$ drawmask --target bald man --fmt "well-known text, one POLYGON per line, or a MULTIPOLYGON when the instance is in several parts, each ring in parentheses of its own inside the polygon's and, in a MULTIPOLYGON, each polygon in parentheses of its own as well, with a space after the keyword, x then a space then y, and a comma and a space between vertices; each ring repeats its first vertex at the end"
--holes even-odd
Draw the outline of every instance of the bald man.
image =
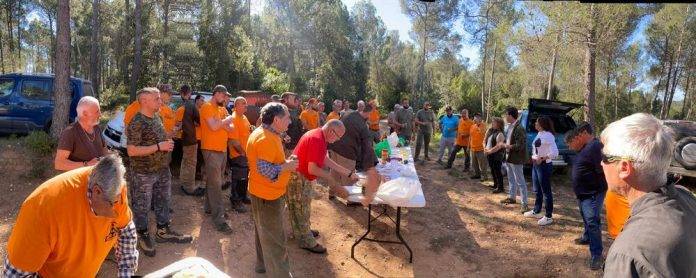
POLYGON ((62 171, 67 171, 87 166, 92 166, 97 164, 99 158, 103 156, 108 152, 101 136, 101 130, 98 125, 100 116, 100 106, 99 102, 96 98, 89 96, 85 96, 80 99, 77 106, 77 120, 66 127, 61 134, 54 162, 54 169, 62 171))
POLYGON ((321 127, 309 131, 301 137, 293 153, 299 160, 297 172, 293 173, 288 188, 287 197, 290 220, 295 238, 299 241, 299 247, 314 253, 325 253, 326 249, 315 240, 319 233, 310 229, 310 196, 312 191, 311 182, 318 177, 333 181, 331 173, 323 168, 325 166, 357 182, 357 177, 353 171, 339 165, 327 156, 328 145, 337 141, 345 134, 345 128, 342 122, 334 119, 329 121, 321 127))

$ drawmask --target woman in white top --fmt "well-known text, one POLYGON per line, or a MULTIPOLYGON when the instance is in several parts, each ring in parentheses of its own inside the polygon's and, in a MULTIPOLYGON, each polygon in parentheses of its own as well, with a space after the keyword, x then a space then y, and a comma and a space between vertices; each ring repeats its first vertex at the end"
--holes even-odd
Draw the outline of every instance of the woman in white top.
POLYGON ((553 133, 553 123, 549 117, 541 116, 536 120, 535 127, 538 133, 533 141, 532 158, 532 180, 533 186, 536 190, 536 197, 534 209, 523 214, 531 218, 539 218, 538 224, 542 226, 548 225, 553 222, 552 216, 553 208, 553 197, 550 180, 553 167, 551 161, 558 156, 558 150, 553 133), (545 215, 541 215, 542 203, 544 203, 545 209, 545 215))

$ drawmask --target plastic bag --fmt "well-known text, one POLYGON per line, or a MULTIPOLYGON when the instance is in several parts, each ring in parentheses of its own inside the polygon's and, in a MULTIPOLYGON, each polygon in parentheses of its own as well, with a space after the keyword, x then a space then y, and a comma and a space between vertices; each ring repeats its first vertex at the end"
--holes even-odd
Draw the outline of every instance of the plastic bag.
POLYGON ((392 132, 387 138, 387 140, 389 144, 390 148, 395 148, 397 147, 399 143, 399 139, 398 135, 394 132, 392 132))
POLYGON ((380 186, 376 194, 376 196, 388 204, 394 206, 406 206, 409 202, 417 193, 420 186, 420 182, 418 180, 406 178, 397 178, 386 182, 381 185, 380 186))

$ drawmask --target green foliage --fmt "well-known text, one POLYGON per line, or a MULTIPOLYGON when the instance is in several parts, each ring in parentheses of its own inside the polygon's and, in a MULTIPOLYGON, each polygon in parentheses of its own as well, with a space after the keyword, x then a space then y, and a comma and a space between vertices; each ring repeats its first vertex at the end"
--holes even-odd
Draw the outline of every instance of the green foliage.
POLYGON ((48 155, 52 153, 56 143, 54 139, 44 131, 33 131, 24 138, 24 143, 27 148, 34 154, 42 156, 48 155))
POLYGON ((275 68, 271 67, 267 69, 262 82, 261 89, 265 92, 276 94, 281 94, 284 92, 290 91, 291 85, 288 78, 286 74, 281 72, 275 68))

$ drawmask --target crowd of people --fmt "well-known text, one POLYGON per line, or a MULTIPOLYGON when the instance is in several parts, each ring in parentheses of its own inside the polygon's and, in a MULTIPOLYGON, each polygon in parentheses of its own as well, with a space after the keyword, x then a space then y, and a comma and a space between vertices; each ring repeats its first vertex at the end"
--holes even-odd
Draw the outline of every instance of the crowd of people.
MULTIPOLYGON (((367 205, 372 203, 380 183, 374 147, 389 133, 380 130, 380 114, 375 100, 357 102, 355 111, 348 100, 333 100, 329 114, 324 112, 325 104, 319 98, 310 98, 301 105, 301 96, 291 92, 275 95, 261 108, 259 119, 252 125, 245 115, 247 104, 245 97, 233 98, 225 86, 216 85, 208 102, 200 94, 194 97, 188 85, 179 89, 183 102, 176 111, 169 107, 173 91, 171 84, 139 89, 137 99, 125 109, 124 120, 127 148, 124 158, 106 149, 98 123, 101 114, 98 99, 84 96, 77 105, 77 120, 66 128, 61 135, 54 163, 56 169, 65 172, 41 184, 23 203, 8 243, 4 277, 53 276, 94 276, 113 247, 119 277, 130 277, 136 273, 140 253, 156 257, 156 243, 191 243, 194 237, 172 230, 171 177, 170 167, 175 141, 182 146, 183 154, 178 177, 184 194, 205 197, 203 211, 210 216, 216 229, 225 236, 234 233, 222 191, 229 187, 230 208, 237 213, 251 213, 254 223, 257 273, 266 273, 271 277, 292 277, 283 222, 286 209, 298 247, 312 253, 325 254, 326 248, 316 241, 321 232, 310 228, 312 184, 316 182, 329 187, 329 199, 344 198, 347 205, 367 205), (365 190, 358 203, 350 202, 345 187, 358 181, 357 171, 365 174, 365 190), (154 211, 156 226, 154 236, 150 236, 149 211, 154 211), (204 182, 195 182, 200 171, 204 182)), ((597 139, 591 125, 584 122, 564 135, 565 142, 576 154, 572 162, 571 181, 585 229, 574 243, 589 246, 588 266, 593 270, 604 268, 604 277, 696 277, 696 237, 696 198, 687 190, 666 178, 673 141, 669 131, 659 120, 648 114, 635 114, 610 124, 597 139), (616 238, 604 260, 601 227, 601 212, 606 200, 609 236, 616 238)), ((552 118, 540 116, 534 120, 535 135, 530 154, 527 148, 527 132, 519 121, 518 108, 507 107, 500 117, 492 117, 488 126, 477 112, 470 118, 468 109, 462 109, 457 116, 449 105, 439 119, 428 101, 416 113, 405 97, 386 117, 390 133, 395 132, 407 146, 415 142, 414 161, 423 166, 429 160, 429 142, 439 130, 440 138, 436 162, 446 169, 453 169, 459 153, 463 152, 463 172, 470 172, 469 179, 484 181, 491 177, 493 194, 504 193, 504 171, 508 180, 508 195, 499 202, 505 206, 520 203, 520 212, 544 227, 553 223, 552 163, 559 155, 552 118), (530 160, 535 204, 530 209, 523 167, 530 160)))

